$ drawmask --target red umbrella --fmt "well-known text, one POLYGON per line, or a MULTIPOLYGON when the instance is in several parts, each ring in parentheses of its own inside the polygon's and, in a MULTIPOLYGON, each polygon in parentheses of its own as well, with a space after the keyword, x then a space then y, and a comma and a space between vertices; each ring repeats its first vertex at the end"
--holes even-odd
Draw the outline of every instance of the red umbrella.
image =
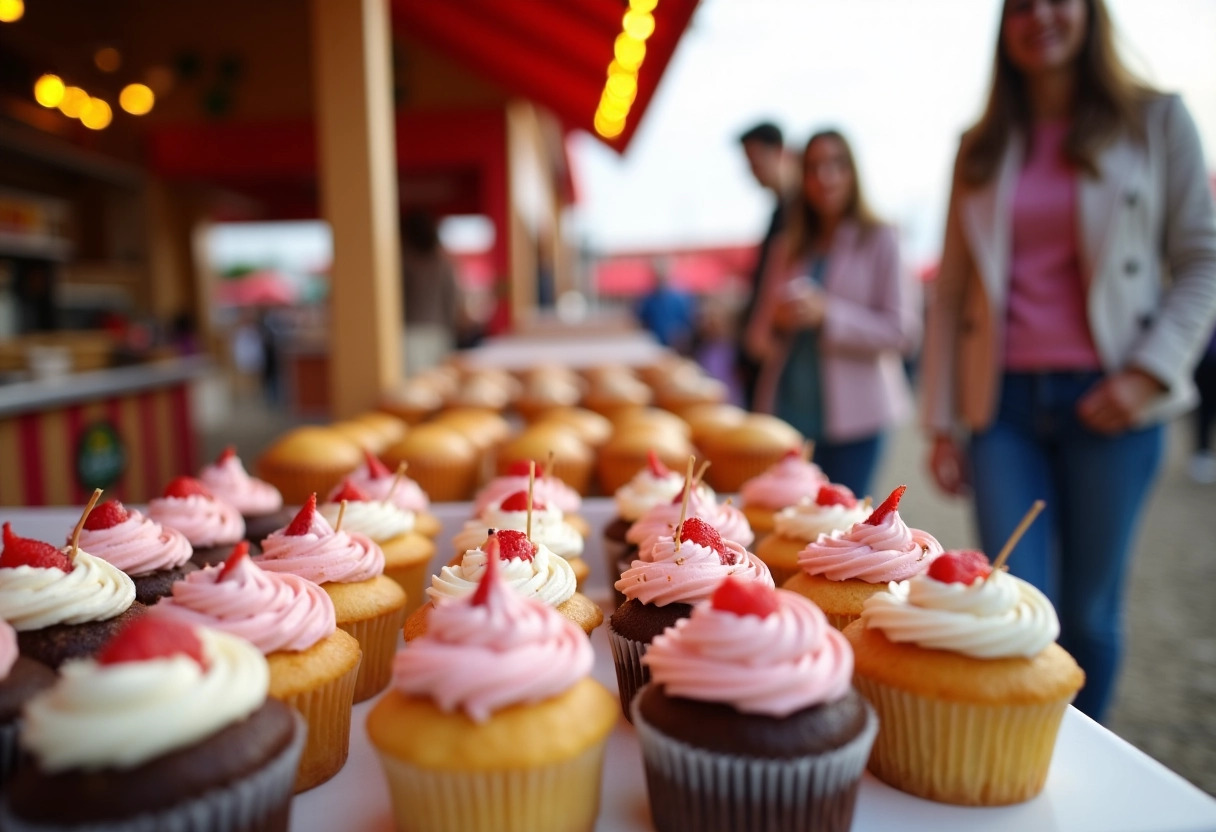
POLYGON ((299 290, 283 275, 271 270, 260 270, 235 279, 222 281, 216 289, 216 299, 221 305, 238 306, 273 306, 290 305, 296 302, 299 290))

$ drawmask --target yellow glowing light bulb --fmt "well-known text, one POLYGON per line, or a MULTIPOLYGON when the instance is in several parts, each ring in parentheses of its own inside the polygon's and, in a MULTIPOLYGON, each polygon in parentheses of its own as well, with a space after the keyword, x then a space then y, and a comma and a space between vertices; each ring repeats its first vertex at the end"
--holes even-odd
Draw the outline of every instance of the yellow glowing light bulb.
POLYGON ((623 69, 636 71, 643 61, 646 53, 646 45, 641 41, 633 38, 626 34, 621 34, 616 39, 614 46, 614 54, 617 62, 623 69))
POLYGON ((613 120, 623 120, 628 113, 630 108, 630 103, 609 97, 606 95, 602 97, 598 107, 598 112, 613 120))
POLYGON ((61 112, 65 115, 71 118, 79 118, 83 109, 90 100, 89 95, 81 88, 74 86, 67 86, 63 96, 58 106, 61 112))
POLYGON ((609 77, 605 86, 605 93, 615 98, 626 100, 632 102, 637 95, 637 81, 636 76, 629 74, 617 74, 609 77))
POLYGON ((98 98, 90 98, 81 111, 80 120, 87 128, 94 130, 101 130, 109 126, 112 120, 112 109, 108 103, 98 98))
POLYGON ((129 114, 137 116, 147 114, 153 108, 155 101, 155 96, 153 92, 148 86, 138 83, 133 83, 124 87, 119 96, 119 106, 129 114))
POLYGON ((34 98, 42 107, 55 108, 63 101, 66 87, 61 78, 52 74, 45 74, 37 79, 34 86, 34 98))
POLYGON ((18 21, 23 17, 25 9, 24 0, 0 0, 0 22, 7 23, 12 23, 18 21))
POLYGON ((640 12, 649 13, 655 9, 658 3, 658 0, 630 0, 629 5, 631 10, 640 12))
POLYGON ((644 41, 653 34, 655 27, 655 20, 649 12, 631 9, 625 13, 623 20, 623 28, 625 33, 636 40, 644 41))
POLYGON ((597 133, 605 138, 609 139, 617 137, 623 132, 625 124, 624 119, 616 120, 610 119, 606 117, 601 113, 597 113, 594 120, 594 127, 597 133))

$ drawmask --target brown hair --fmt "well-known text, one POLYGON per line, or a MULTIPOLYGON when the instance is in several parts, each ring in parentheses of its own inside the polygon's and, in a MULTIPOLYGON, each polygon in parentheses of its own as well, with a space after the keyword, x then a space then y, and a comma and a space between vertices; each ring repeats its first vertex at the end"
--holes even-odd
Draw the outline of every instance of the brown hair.
MULTIPOLYGON (((1099 151, 1122 131, 1143 139, 1142 105, 1154 91, 1130 72, 1120 59, 1115 43, 1114 28, 1104 0, 1085 0, 1088 15, 1087 30, 1076 63, 1076 95, 1070 128, 1064 144, 1064 154, 1068 161, 1091 176, 1098 176, 1096 160, 1099 151)), ((1012 132, 1019 130, 1027 133, 1031 120, 1024 76, 1008 57, 1004 40, 1004 22, 1007 17, 1010 0, 1005 0, 1002 10, 991 89, 983 115, 964 137, 960 153, 960 172, 963 180, 970 185, 981 185, 992 179, 1012 132)))
MULTIPOLYGON (((864 230, 870 230, 883 224, 870 208, 862 187, 855 157, 850 144, 841 132, 835 129, 827 129, 814 133, 807 142, 802 157, 803 176, 800 182, 805 182, 806 155, 815 142, 825 139, 832 139, 839 143, 852 178, 852 187, 842 216, 856 223, 864 230)), ((823 233, 823 221, 815 207, 807 200, 800 185, 799 195, 793 202, 790 220, 788 224, 788 254, 791 263, 801 260, 808 254, 823 233)))

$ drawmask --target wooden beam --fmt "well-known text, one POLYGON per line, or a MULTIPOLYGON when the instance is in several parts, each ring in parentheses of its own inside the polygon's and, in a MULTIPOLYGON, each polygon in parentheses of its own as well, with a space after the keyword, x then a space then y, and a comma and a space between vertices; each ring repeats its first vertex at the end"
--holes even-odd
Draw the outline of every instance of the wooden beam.
POLYGON ((334 252, 331 279, 330 378, 331 409, 334 417, 345 417, 374 406, 381 396, 400 381, 402 373, 402 314, 394 108, 392 98, 391 45, 388 0, 312 0, 312 30, 321 195, 324 216, 332 228, 334 252))

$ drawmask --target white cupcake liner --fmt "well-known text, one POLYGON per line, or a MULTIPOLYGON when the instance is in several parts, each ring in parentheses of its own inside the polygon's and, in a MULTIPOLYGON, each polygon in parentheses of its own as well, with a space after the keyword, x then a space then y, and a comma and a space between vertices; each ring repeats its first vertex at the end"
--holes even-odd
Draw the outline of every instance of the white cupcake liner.
POLYGON ((593 829, 599 809, 601 776, 606 738, 575 756, 545 765, 515 770, 449 771, 426 769, 381 753, 380 758, 389 786, 397 832, 568 832, 593 829))
POLYGON ((132 818, 92 823, 63 825, 32 823, 13 816, 6 800, 0 803, 0 828, 7 832, 268 832, 287 829, 290 802, 298 764, 306 738, 307 728, 303 719, 293 712, 295 727, 292 739, 287 748, 257 771, 233 783, 157 812, 142 814, 132 818))
POLYGON ((19 731, 18 722, 15 720, 7 724, 0 725, 0 786, 8 781, 17 771, 20 760, 20 751, 17 740, 19 731))
POLYGON ((641 661, 648 649, 649 644, 632 640, 616 633, 610 626, 608 630, 608 634, 615 667, 622 712, 626 719, 632 721, 631 703, 636 692, 650 681, 650 671, 641 661))
POLYGON ((847 832, 851 825, 858 785, 879 728, 875 710, 866 702, 866 723, 859 735, 841 748, 819 755, 782 759, 749 757, 703 750, 664 735, 640 717, 640 692, 631 705, 646 772, 652 819, 658 832, 805 832, 847 832))

